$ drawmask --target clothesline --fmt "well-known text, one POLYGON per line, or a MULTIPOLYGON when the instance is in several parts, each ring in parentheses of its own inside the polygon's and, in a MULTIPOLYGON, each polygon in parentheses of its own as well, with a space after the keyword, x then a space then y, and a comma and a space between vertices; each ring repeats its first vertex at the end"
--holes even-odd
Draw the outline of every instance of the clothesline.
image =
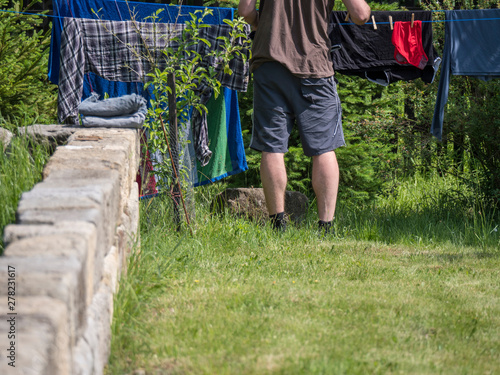
MULTIPOLYGON (((479 19, 466 19, 446 20, 437 20, 425 21, 421 21, 419 22, 426 23, 439 23, 452 22, 479 21, 483 21, 500 20, 500 18, 483 18, 479 19)), ((378 25, 382 25, 386 24, 389 25, 390 23, 389 21, 385 22, 378 22, 377 20, 376 24, 378 25)), ((354 25, 354 23, 350 22, 346 23, 339 23, 339 25, 354 25)), ((373 22, 368 22, 363 25, 373 25, 373 22)))
MULTIPOLYGON (((423 23, 439 23, 452 22, 481 21, 485 21, 500 20, 500 18, 480 18, 476 19, 464 19, 446 20, 442 20, 420 21, 423 23)), ((4 10, 0 10, 1 12, 26 15, 35 16, 56 18, 63 19, 68 17, 38 13, 34 13, 14 11, 4 10)), ((343 23, 339 23, 339 25, 355 25, 351 22, 345 22, 343 23)), ((378 22, 377 20, 376 24, 381 25, 390 24, 390 22, 378 22)), ((432 10, 429 12, 444 12, 447 10, 432 10)), ((372 21, 364 24, 367 25, 373 25, 372 21)), ((409 11, 400 11, 403 12, 411 12, 409 11)), ((399 11, 394 11, 397 12, 399 11)))
MULTIPOLYGON (((19 14, 26 15, 45 17, 56 18, 62 19, 67 17, 54 15, 38 13, 24 12, 4 10, 0 10, 0 12, 19 14)), ((144 3, 135 1, 111 0, 106 0, 104 1, 116 3, 117 9, 119 13, 120 13, 117 3, 125 2, 132 5, 137 4, 138 6, 146 4, 144 3)), ((212 9, 210 10, 218 11, 220 17, 220 7, 211 7, 207 6, 202 8, 212 9)), ((178 5, 164 4, 154 4, 157 5, 167 7, 171 6, 174 7, 178 7, 178 5)), ((194 8, 198 9, 201 7, 186 5, 182 5, 182 7, 187 8, 194 8)), ((119 18, 122 18, 121 13, 119 18)), ((230 8, 234 11, 236 9, 230 8)), ((136 9, 133 6, 132 9, 136 9)), ((71 8, 70 11, 72 13, 71 8)))

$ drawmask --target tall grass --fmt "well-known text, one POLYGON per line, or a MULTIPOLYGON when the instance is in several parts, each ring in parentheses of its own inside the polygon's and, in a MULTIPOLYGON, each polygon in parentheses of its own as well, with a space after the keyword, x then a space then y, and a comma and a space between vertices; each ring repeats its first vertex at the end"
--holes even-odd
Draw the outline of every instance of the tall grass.
POLYGON ((171 221, 170 203, 165 199, 143 202, 141 224, 141 251, 134 252, 116 298, 111 357, 106 374, 131 374, 140 369, 147 374, 355 374, 419 373, 470 374, 496 373, 500 371, 500 261, 498 217, 464 201, 445 198, 469 194, 452 180, 435 178, 430 180, 418 178, 403 182, 394 196, 382 198, 376 206, 349 209, 341 203, 336 225, 337 234, 330 238, 320 238, 315 231, 316 216, 312 214, 301 226, 291 226, 286 233, 277 235, 267 227, 228 216, 214 216, 208 208, 211 198, 223 185, 198 190, 198 212, 193 236, 186 230, 178 232, 171 221))
POLYGON ((340 202, 336 225, 338 231, 342 236, 357 239, 411 245, 437 245, 448 243, 457 246, 472 246, 486 249, 500 247, 498 230, 500 226, 499 213, 482 200, 480 195, 464 186, 460 179, 451 176, 444 178, 435 175, 426 177, 418 176, 410 178, 399 185, 391 195, 381 198, 375 204, 356 209, 351 209, 340 202))
POLYGON ((20 197, 22 193, 31 189, 35 184, 41 180, 43 168, 49 156, 49 151, 47 146, 39 144, 24 136, 13 138, 9 148, 5 151, 0 144, 0 233, 2 236, 0 239, 0 254, 2 254, 4 249, 3 238, 3 232, 5 225, 15 222, 15 214, 20 197))

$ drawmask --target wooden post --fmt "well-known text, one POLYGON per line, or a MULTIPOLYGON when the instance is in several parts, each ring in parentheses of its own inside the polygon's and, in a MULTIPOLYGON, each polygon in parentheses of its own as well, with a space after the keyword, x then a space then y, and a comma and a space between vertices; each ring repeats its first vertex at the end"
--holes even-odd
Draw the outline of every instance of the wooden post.
POLYGON ((179 186, 180 186, 179 175, 179 153, 178 134, 177 121, 176 98, 175 75, 174 73, 169 73, 167 79, 167 85, 171 90, 168 94, 169 118, 169 132, 170 144, 172 151, 172 156, 171 154, 173 168, 172 175, 173 184, 171 188, 174 207, 174 219, 177 225, 177 229, 180 230, 180 216, 179 209, 181 192, 179 186))

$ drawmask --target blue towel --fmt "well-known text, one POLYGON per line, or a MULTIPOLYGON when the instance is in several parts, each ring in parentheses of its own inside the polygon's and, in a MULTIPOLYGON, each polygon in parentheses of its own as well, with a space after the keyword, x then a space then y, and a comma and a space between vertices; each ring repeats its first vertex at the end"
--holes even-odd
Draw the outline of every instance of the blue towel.
POLYGON ((487 9, 483 10, 462 10, 445 12, 446 21, 445 34, 445 41, 439 86, 431 130, 432 134, 441 141, 442 138, 444 111, 447 102, 451 75, 461 75, 472 76, 486 81, 495 78, 500 78, 500 9, 487 9))

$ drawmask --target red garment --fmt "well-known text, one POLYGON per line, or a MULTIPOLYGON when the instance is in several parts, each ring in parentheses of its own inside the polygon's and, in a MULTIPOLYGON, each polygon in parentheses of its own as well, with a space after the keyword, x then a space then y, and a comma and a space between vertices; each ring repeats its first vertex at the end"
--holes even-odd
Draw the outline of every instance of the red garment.
POLYGON ((402 65, 410 64, 420 69, 424 69, 428 61, 428 58, 424 51, 422 43, 422 23, 420 20, 414 21, 413 29, 411 26, 411 22, 394 22, 394 29, 392 37, 392 43, 395 47, 394 57, 397 62, 402 65))
POLYGON ((147 146, 146 136, 144 132, 145 131, 141 131, 140 144, 140 163, 138 172, 136 178, 136 182, 138 183, 139 191, 139 197, 145 197, 151 195, 157 194, 158 192, 156 185, 156 179, 155 179, 153 166, 147 146))

